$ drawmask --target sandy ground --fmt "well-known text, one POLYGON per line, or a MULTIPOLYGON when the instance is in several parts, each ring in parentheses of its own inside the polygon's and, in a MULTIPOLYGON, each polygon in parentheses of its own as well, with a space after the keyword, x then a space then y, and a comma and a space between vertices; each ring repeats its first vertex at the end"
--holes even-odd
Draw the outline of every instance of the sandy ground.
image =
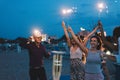
MULTIPOLYGON (((25 50, 24 49, 21 53, 17 53, 17 51, 4 51, 0 52, 0 80, 29 80, 29 74, 28 72, 29 66, 28 62, 29 64, 28 52, 25 50)), ((49 59, 44 59, 44 65, 46 70, 47 78, 50 79, 52 78, 52 67, 53 59, 51 58, 49 59)), ((69 64, 69 58, 65 58, 65 60, 63 57, 63 63, 62 68, 63 66, 61 74, 64 75, 69 75, 70 68, 68 67, 70 67, 69 64)))

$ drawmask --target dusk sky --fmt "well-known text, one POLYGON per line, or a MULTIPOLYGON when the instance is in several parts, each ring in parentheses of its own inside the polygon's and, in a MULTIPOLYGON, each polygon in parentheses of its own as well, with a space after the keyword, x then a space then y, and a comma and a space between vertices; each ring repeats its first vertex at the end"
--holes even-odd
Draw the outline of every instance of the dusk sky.
POLYGON ((63 30, 61 26, 61 22, 64 20, 67 24, 71 26, 75 33, 79 31, 80 31, 80 27, 82 27, 90 31, 92 30, 99 19, 102 21, 103 25, 104 28, 108 35, 112 35, 112 32, 115 27, 120 25, 120 0, 0 0, 0 38, 16 39, 18 37, 26 37, 26 38, 30 36, 32 32, 32 29, 36 28, 40 30, 43 34, 47 34, 47 35, 60 37, 64 34, 63 30), (72 12, 68 14, 63 14, 62 11, 64 9, 68 9, 72 10, 72 12), (101 11, 98 7, 97 3, 103 3, 104 7, 101 11))

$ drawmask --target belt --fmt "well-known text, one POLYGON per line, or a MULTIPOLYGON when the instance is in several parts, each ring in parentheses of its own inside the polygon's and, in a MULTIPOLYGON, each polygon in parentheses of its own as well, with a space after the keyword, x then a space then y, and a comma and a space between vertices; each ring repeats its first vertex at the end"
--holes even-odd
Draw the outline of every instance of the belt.
POLYGON ((34 69, 39 69, 44 67, 42 64, 41 66, 31 67, 29 68, 34 69))

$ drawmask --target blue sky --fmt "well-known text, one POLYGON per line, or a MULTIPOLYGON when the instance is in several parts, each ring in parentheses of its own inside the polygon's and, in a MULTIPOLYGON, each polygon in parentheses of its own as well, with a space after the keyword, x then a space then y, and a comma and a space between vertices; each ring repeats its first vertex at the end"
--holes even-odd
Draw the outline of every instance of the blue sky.
POLYGON ((86 29, 91 31, 94 26, 94 24, 97 24, 97 22, 100 18, 101 22, 102 20, 103 26, 108 35, 112 35, 112 32, 115 27, 119 25, 120 25, 120 0, 0 0, 0 37, 12 39, 14 39, 18 37, 28 37, 31 35, 32 29, 37 28, 41 30, 43 32, 41 33, 47 34, 51 36, 53 35, 54 36, 61 37, 64 33, 62 28, 61 25, 62 20, 63 20, 69 25, 72 27, 75 33, 79 31, 80 31, 80 27, 84 27, 86 29), (66 15, 68 16, 63 15, 61 11, 64 8, 71 8, 73 9, 73 13, 66 15), (105 7, 101 13, 100 13, 97 7, 97 3, 99 3, 102 2, 105 4, 106 8, 105 7))

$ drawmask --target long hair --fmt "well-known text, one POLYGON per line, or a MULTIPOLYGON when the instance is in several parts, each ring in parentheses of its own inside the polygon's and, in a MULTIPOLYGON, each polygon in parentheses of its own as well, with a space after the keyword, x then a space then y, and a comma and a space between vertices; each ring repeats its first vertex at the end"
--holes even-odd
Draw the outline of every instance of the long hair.
POLYGON ((84 42, 81 40, 83 40, 80 36, 76 34, 77 39, 81 42, 84 42))
MULTIPOLYGON (((70 37, 70 43, 73 45, 79 45, 74 41, 73 37, 70 37)), ((81 37, 80 39, 79 35, 75 34, 75 35, 79 42, 82 42, 81 37)))
POLYGON ((102 45, 102 41, 101 41, 100 37, 95 35, 96 36, 92 36, 90 39, 91 41, 92 38, 96 38, 98 43, 97 50, 100 50, 102 45))

